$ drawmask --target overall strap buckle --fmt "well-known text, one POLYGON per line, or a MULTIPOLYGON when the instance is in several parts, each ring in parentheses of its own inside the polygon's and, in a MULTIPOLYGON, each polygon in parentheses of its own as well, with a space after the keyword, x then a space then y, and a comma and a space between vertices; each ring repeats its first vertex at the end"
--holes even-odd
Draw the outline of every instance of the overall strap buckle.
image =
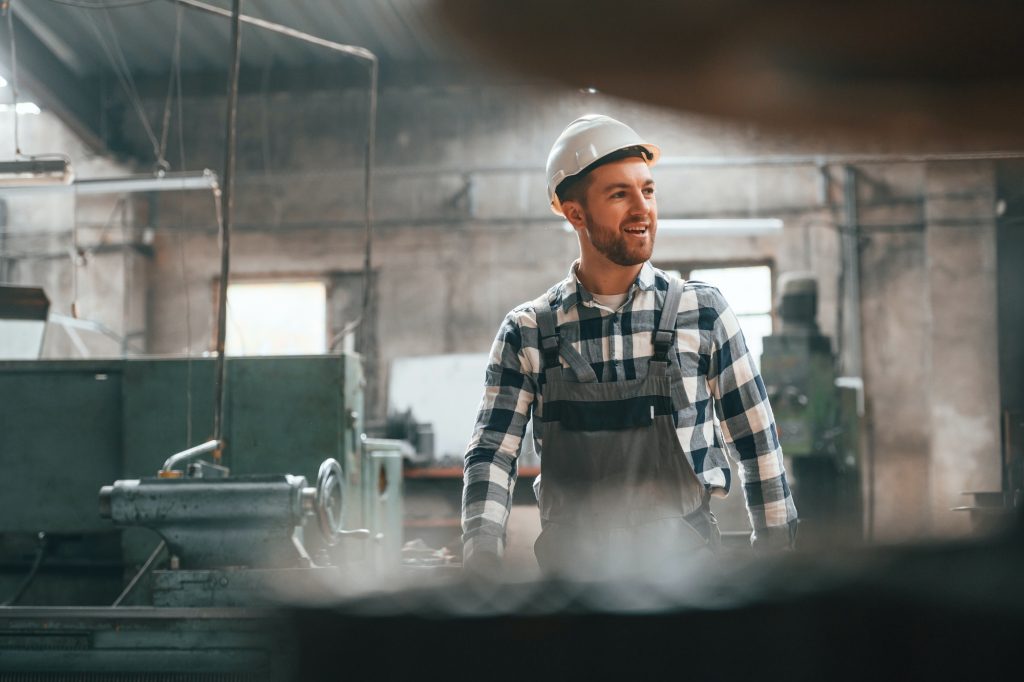
POLYGON ((654 359, 663 362, 668 361, 668 354, 673 342, 674 332, 662 329, 654 330, 653 339, 654 359))
POLYGON ((541 351, 543 359, 543 365, 545 370, 561 367, 559 356, 560 343, 558 335, 541 337, 541 351))

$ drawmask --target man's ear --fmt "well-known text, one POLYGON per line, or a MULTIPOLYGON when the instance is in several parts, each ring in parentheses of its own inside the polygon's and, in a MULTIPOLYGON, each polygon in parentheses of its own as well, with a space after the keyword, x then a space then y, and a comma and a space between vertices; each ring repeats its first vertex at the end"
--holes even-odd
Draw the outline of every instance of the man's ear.
POLYGON ((567 200, 561 203, 563 214, 569 223, 577 230, 579 230, 585 227, 586 222, 582 205, 577 201, 571 200, 567 200))

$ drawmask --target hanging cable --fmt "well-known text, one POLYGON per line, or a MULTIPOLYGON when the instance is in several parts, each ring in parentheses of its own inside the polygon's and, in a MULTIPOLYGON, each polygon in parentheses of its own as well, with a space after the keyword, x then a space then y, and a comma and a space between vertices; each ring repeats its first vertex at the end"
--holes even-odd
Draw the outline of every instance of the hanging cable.
POLYGON ((228 278, 230 270, 230 237, 234 194, 233 190, 235 170, 236 126, 241 44, 241 0, 233 0, 232 7, 231 52, 230 73, 227 108, 226 137, 222 205, 219 221, 221 264, 218 298, 218 322, 216 342, 216 368, 214 380, 214 439, 220 443, 214 455, 215 461, 219 462, 224 446, 223 438, 224 388, 226 368, 225 353, 228 278))
MULTIPOLYGON (((174 44, 172 55, 171 69, 169 74, 167 91, 162 119, 161 133, 158 154, 157 166, 158 170, 169 170, 169 165, 166 159, 166 149, 170 125, 171 105, 175 82, 175 74, 180 72, 180 57, 182 22, 182 16, 181 7, 176 7, 176 24, 174 44)), ((180 170, 185 170, 183 165, 180 170)))
MULTIPOLYGON (((104 53, 107 57, 130 103, 135 111, 150 142, 157 162, 160 158, 160 144, 151 126, 125 60, 122 53, 119 60, 113 49, 104 36, 92 13, 86 14, 89 23, 104 53)), ((116 32, 110 23, 116 49, 120 53, 120 46, 116 39, 116 32)), ((109 24, 109 15, 105 15, 109 24)))
POLYGON ((13 23, 13 11, 10 5, 10 0, 4 0, 0 6, 6 14, 9 39, 10 43, 11 65, 11 82, 13 103, 12 108, 14 135, 15 157, 20 159, 22 155, 19 142, 18 99, 18 89, 16 44, 13 23))
POLYGON ((14 606, 27 590, 35 579, 39 571, 49 546, 47 534, 41 531, 37 535, 37 551, 31 567, 28 573, 16 589, 12 596, 0 604, 0 606, 14 606))

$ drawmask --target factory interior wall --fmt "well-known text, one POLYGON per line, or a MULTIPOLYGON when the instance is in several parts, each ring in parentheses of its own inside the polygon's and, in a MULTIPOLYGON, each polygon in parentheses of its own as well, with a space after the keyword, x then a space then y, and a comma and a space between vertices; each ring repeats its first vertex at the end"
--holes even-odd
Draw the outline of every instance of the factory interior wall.
MULTIPOLYGON (((136 247, 125 248, 126 244, 141 245, 137 234, 132 202, 116 195, 75 196, 72 192, 35 191, 1 196, 4 220, 0 224, 0 278, 15 284, 42 286, 50 300, 50 314, 72 317, 72 303, 78 302, 75 311, 80 321, 98 323, 110 331, 113 336, 82 328, 70 329, 52 324, 47 329, 41 356, 45 358, 92 356, 115 357, 123 352, 117 337, 128 337, 130 348, 141 349, 145 299, 144 274, 146 259, 136 247), (78 227, 76 254, 73 227, 78 227)), ((130 166, 90 149, 59 119, 49 111, 19 115, 19 145, 24 155, 66 154, 77 178, 123 177, 131 172, 130 166)), ((0 116, 0 159, 15 159, 13 123, 9 115, 0 116)))
MULTIPOLYGON (((374 268, 377 345, 367 397, 370 417, 383 417, 388 363, 405 356, 486 351, 505 312, 562 279, 577 251, 574 235, 565 232, 546 206, 542 167, 550 143, 564 125, 577 115, 596 109, 626 121, 661 146, 665 157, 734 156, 820 152, 818 140, 779 137, 597 96, 524 87, 425 86, 383 91, 380 99, 375 198, 374 268)), ((996 352, 994 174, 991 164, 903 164, 859 167, 862 345, 866 398, 865 441, 873 456, 874 538, 898 541, 966 531, 967 519, 947 510, 961 503, 960 490, 999 489, 998 374, 996 352)), ((237 277, 320 276, 361 272, 365 91, 246 94, 239 105, 239 163, 231 273, 237 277)), ((712 239, 660 233, 654 263, 771 261, 775 272, 810 271, 818 277, 820 329, 836 343, 843 168, 806 166, 695 168, 667 162, 656 171, 661 217, 779 217, 785 222, 779 235, 712 239)), ((152 227, 151 254, 137 269, 132 296, 144 297, 147 353, 200 353, 212 346, 215 286, 219 264, 215 217, 210 193, 194 192, 134 200, 135 238, 152 227), (186 290, 192 338, 185 338, 186 290)), ((186 168, 221 167, 224 98, 196 97, 185 100, 186 168)), ((69 283, 54 263, 46 272, 21 271, 19 282, 36 277, 55 301, 68 301, 69 283)), ((122 299, 90 283, 97 316, 114 321, 121 315, 122 299)), ((118 280, 124 272, 94 262, 91 276, 118 280)), ((125 118, 125 137, 144 139, 131 118, 125 118)), ((345 323, 334 318, 333 332, 345 323)))

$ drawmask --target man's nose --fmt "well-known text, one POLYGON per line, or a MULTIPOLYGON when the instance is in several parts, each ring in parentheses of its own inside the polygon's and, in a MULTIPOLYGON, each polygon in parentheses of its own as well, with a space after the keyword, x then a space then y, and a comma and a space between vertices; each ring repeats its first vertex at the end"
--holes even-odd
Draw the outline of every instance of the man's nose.
POLYGON ((653 200, 653 197, 646 196, 643 191, 638 191, 631 193, 630 213, 634 215, 644 216, 650 213, 653 200))

